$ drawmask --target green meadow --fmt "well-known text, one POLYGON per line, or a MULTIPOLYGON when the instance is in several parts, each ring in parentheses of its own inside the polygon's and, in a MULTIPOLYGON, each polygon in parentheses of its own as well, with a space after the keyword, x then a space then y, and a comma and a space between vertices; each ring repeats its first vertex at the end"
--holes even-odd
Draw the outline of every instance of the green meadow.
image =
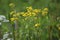
POLYGON ((0 0, 0 40, 60 40, 60 0, 0 0))

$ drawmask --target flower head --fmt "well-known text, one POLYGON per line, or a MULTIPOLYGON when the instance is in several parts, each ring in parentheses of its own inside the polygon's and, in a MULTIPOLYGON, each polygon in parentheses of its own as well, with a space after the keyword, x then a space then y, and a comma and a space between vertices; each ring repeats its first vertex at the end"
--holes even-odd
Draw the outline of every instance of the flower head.
POLYGON ((19 18, 12 18, 9 20, 14 21, 18 19, 19 18))
POLYGON ((10 3, 9 6, 13 8, 14 6, 15 8, 15 4, 14 3, 10 3))
POLYGON ((48 8, 44 8, 44 10, 48 11, 48 8))
POLYGON ((49 12, 45 11, 42 11, 42 16, 48 15, 46 14, 49 12))
POLYGON ((35 27, 39 27, 40 25, 41 24, 37 23, 36 22, 35 27))
POLYGON ((30 7, 26 7, 27 11, 29 11, 33 10, 31 5, 30 7))
POLYGON ((10 14, 11 15, 15 13, 15 11, 11 11, 10 14))

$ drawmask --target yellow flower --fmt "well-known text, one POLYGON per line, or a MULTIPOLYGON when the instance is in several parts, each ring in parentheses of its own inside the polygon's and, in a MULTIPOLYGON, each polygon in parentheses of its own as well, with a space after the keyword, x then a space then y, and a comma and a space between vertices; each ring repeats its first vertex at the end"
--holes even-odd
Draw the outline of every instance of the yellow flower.
POLYGON ((11 11, 10 14, 11 15, 15 13, 15 11, 11 11))
POLYGON ((42 11, 42 16, 48 15, 46 14, 49 12, 45 11, 42 11))
POLYGON ((14 3, 10 3, 9 6, 13 8, 14 6, 15 8, 15 4, 14 3))
POLYGON ((36 13, 41 12, 41 9, 35 9, 32 11, 36 13))
POLYGON ((14 18, 9 19, 12 21, 13 21, 16 19, 14 18))
POLYGON ((48 11, 48 8, 44 8, 44 10, 48 11))
POLYGON ((12 18, 9 20, 14 21, 18 19, 19 18, 12 18))
POLYGON ((27 15, 25 12, 22 16, 26 17, 27 15))
POLYGON ((41 25, 38 23, 34 25, 36 26, 34 27, 39 27, 41 25))
POLYGON ((20 12, 20 15, 23 15, 24 13, 25 12, 20 12))
POLYGON ((27 13, 28 16, 32 16, 32 13, 30 12, 27 13))
POLYGON ((24 12, 26 13, 22 14, 22 16, 26 17, 27 16, 31 16, 31 12, 24 12))
POLYGON ((32 12, 32 15, 34 16, 38 15, 36 13, 32 12))
POLYGON ((23 12, 22 12, 19 14, 25 17, 27 16, 27 13, 23 12))
POLYGON ((32 6, 28 7, 26 7, 27 11, 31 11, 32 10, 32 6))

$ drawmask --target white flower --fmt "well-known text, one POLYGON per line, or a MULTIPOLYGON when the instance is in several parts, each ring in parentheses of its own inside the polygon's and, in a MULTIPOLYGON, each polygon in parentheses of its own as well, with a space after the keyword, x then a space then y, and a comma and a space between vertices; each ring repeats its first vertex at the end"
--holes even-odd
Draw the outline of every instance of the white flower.
POLYGON ((3 20, 0 16, 0 21, 2 21, 3 20))
POLYGON ((3 39, 9 38, 8 37, 8 35, 10 34, 7 33, 3 35, 3 39))
POLYGON ((9 19, 8 21, 4 15, 0 15, 0 21, 7 22, 9 22, 9 19))
POLYGON ((4 20, 5 19, 7 18, 3 15, 0 15, 0 21, 4 20))
POLYGON ((4 19, 3 22, 9 22, 9 20, 4 19))

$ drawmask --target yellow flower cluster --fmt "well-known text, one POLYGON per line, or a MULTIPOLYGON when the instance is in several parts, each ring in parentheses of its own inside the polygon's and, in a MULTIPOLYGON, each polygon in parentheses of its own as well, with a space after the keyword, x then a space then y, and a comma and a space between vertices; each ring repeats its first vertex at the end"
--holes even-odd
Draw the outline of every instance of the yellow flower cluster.
POLYGON ((26 7, 26 11, 27 10, 24 14, 21 15, 25 17, 28 16, 36 16, 37 14, 37 13, 41 12, 41 9, 34 9, 30 6, 31 7, 26 7))
POLYGON ((16 13, 16 11, 11 11, 10 14, 10 16, 13 16, 9 19, 12 21, 13 21, 17 20, 19 15, 20 15, 20 13, 16 13))
MULTIPOLYGON (((13 18, 15 18, 19 16, 28 17, 32 16, 36 16, 39 15, 40 12, 43 16, 47 15, 48 11, 48 8, 44 8, 43 10, 39 9, 33 9, 31 5, 30 7, 26 7, 26 12, 18 12, 18 13, 15 11, 11 11, 10 14, 13 18)), ((11 6, 15 4, 11 3, 10 6, 11 6)), ((11 18, 11 20, 12 20, 12 19, 11 18)))
POLYGON ((28 10, 21 15, 25 17, 28 16, 35 16, 39 13, 43 14, 41 15, 43 16, 47 15, 48 11, 48 8, 44 8, 43 10, 39 9, 34 9, 30 6, 31 7, 26 7, 26 10, 28 10))
POLYGON ((33 9, 31 5, 30 7, 26 7, 27 11, 32 11, 33 9))
POLYGON ((20 13, 18 11, 16 14, 16 11, 11 11, 10 14, 11 15, 14 17, 20 16, 20 13))
POLYGON ((12 18, 9 20, 13 21, 18 20, 18 18, 12 18))
POLYGON ((36 13, 41 12, 41 9, 35 9, 32 11, 36 13))
POLYGON ((44 16, 47 15, 48 11, 48 8, 44 8, 42 11, 42 15, 44 16))

